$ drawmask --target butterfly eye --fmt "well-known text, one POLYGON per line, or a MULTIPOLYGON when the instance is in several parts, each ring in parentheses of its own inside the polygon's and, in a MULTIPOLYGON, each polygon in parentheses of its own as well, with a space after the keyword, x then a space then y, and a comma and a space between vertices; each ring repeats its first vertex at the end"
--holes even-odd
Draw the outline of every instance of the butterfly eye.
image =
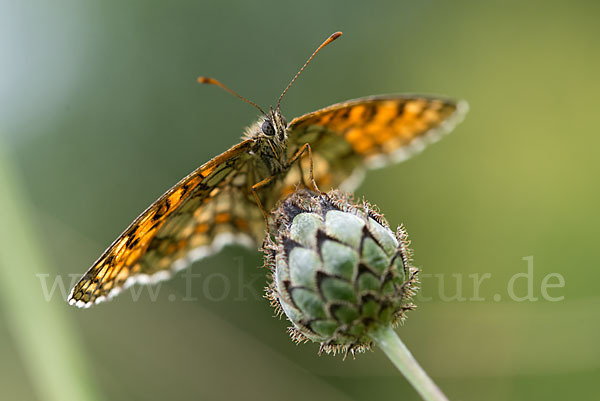
POLYGON ((275 134, 275 130, 273 126, 269 120, 265 120, 262 124, 261 129, 264 134, 268 136, 272 136, 275 134))

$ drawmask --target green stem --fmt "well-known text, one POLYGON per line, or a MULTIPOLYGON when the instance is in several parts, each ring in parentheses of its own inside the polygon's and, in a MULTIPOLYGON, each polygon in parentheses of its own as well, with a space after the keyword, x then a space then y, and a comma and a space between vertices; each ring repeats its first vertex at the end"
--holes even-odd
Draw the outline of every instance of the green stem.
POLYGON ((388 326, 381 326, 371 332, 370 336, 386 354, 393 363, 398 369, 407 379, 421 396, 425 401, 449 401, 446 397, 432 380, 414 358, 392 327, 388 326))
MULTIPOLYGON (((55 275, 50 267, 42 249, 46 243, 40 241, 36 231, 38 223, 34 213, 29 209, 28 200, 19 184, 22 180, 18 176, 4 151, 5 147, 0 143, 0 289, 0 309, 13 338, 13 345, 19 353, 33 389, 39 400, 48 401, 76 400, 81 401, 96 401, 101 398, 82 345, 77 328, 72 322, 73 310, 68 308, 64 299, 45 299, 39 277, 55 275)), ((63 256, 68 259, 69 253, 64 249, 63 256)))

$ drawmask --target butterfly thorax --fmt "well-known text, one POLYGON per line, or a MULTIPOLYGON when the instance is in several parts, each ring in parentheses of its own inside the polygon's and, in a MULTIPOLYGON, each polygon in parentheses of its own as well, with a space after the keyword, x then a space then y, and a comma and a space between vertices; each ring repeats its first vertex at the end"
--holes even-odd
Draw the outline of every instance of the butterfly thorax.
POLYGON ((262 117, 255 123, 247 129, 244 137, 253 141, 252 152, 257 156, 254 160, 254 167, 256 172, 261 176, 265 178, 282 173, 287 170, 288 166, 287 144, 288 140, 287 123, 279 111, 271 109, 270 115, 262 117))

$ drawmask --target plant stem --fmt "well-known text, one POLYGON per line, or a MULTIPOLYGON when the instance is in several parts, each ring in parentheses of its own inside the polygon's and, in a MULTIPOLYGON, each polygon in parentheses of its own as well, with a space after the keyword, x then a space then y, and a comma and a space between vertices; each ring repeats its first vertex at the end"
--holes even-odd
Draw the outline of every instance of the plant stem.
MULTIPOLYGON (((0 220, 2 224, 0 231, 0 309, 13 338, 13 346, 17 349, 22 359, 23 366, 29 375, 29 379, 38 400, 51 401, 75 400, 82 401, 96 401, 101 399, 76 328, 70 318, 75 313, 67 307, 64 299, 45 299, 39 277, 50 277, 56 273, 49 267, 41 245, 36 229, 38 222, 20 185, 21 181, 4 152, 5 146, 0 142, 0 187, 2 191, 0 198, 0 220)), ((65 258, 69 257, 68 250, 63 250, 65 258)))
POLYGON ((371 332, 370 336, 386 354, 393 363, 412 385, 425 401, 449 401, 446 397, 432 380, 418 363, 396 333, 391 326, 381 326, 371 332))

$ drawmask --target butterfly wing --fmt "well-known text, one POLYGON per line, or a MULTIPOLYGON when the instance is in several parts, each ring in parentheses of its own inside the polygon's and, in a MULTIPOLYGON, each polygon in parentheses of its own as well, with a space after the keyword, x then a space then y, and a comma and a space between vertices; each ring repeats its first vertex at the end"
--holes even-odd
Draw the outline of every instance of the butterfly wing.
MULTIPOLYGON (((306 143, 310 143, 313 154, 315 180, 321 190, 338 187, 350 191, 357 187, 362 179, 363 167, 376 168, 404 160, 450 131, 461 121, 468 109, 467 103, 438 97, 410 95, 390 95, 361 98, 333 105, 294 119, 288 126, 290 155, 306 143)), ((285 181, 289 184, 298 182, 300 173, 292 169, 285 181)), ((307 163, 306 157, 302 163, 307 163)))
MULTIPOLYGON (((168 278, 173 272, 186 266, 193 261, 213 254, 229 243, 236 242, 255 247, 264 237, 264 220, 250 194, 250 185, 258 180, 251 166, 255 156, 250 153, 252 140, 246 140, 206 163, 179 182, 142 213, 104 253, 73 288, 69 297, 69 303, 80 307, 88 307, 114 295, 134 283, 146 283, 168 278)), ((360 183, 363 167, 380 167, 388 163, 400 161, 452 129, 462 118, 467 108, 466 103, 439 98, 419 96, 379 96, 359 99, 337 104, 297 118, 290 122, 288 150, 291 157, 304 143, 310 143, 313 153, 314 173, 317 183, 322 190, 339 187, 350 191, 360 183)), ((285 178, 280 195, 292 192, 301 179, 300 169, 290 168, 285 178)), ((263 204, 270 205, 277 199, 269 199, 269 192, 265 190, 263 204)), ((303 171, 307 171, 308 158, 303 158, 303 171)))
POLYGON ((250 246, 258 245, 264 236, 264 222, 261 213, 248 195, 248 172, 252 157, 249 153, 252 141, 248 140, 235 146, 201 166, 182 180, 158 199, 129 226, 92 266, 71 291, 68 302, 79 307, 88 307, 114 295, 134 283, 146 283, 168 278, 173 272, 186 266, 193 261, 213 254, 229 243, 236 242, 250 246))

